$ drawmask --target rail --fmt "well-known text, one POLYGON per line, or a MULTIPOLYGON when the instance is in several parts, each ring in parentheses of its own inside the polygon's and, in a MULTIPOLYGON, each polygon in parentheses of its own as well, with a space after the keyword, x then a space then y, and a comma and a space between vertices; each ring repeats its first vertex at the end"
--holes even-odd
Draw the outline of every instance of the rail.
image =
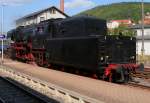
POLYGON ((100 101, 93 98, 91 98, 87 96, 82 95, 76 92, 68 90, 64 88, 58 86, 51 83, 49 83, 47 82, 34 77, 32 77, 23 73, 16 71, 9 67, 2 65, 1 64, 0 71, 0 72, 4 73, 7 77, 11 78, 28 87, 29 87, 46 96, 54 99, 62 103, 105 103, 102 101, 100 101))
POLYGON ((132 82, 127 83, 128 86, 137 87, 138 88, 150 90, 150 86, 144 85, 145 84, 140 84, 132 82))
POLYGON ((138 71, 134 74, 131 75, 134 77, 146 79, 150 79, 150 71, 138 71))

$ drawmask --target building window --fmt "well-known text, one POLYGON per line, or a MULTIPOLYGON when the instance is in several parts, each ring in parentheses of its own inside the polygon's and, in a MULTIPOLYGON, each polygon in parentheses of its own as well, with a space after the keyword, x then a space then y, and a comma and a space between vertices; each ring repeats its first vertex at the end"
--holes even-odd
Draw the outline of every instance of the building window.
POLYGON ((56 14, 56 10, 55 9, 51 9, 50 12, 52 14, 56 14))
POLYGON ((44 17, 40 17, 40 22, 45 20, 45 18, 44 17))

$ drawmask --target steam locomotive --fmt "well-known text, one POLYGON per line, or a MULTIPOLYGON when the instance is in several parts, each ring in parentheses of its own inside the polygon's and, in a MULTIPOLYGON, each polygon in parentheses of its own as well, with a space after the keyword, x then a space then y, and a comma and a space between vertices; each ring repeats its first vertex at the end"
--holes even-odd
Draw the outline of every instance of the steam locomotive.
POLYGON ((76 17, 71 17, 64 19, 53 19, 41 22, 38 24, 34 24, 27 26, 21 26, 8 32, 8 36, 13 42, 11 45, 11 59, 15 59, 29 63, 33 62, 40 66, 46 67, 55 66, 59 67, 63 70, 70 70, 81 72, 85 72, 96 76, 97 78, 107 80, 111 82, 122 82, 129 81, 130 74, 137 68, 136 61, 136 39, 133 37, 118 35, 115 36, 107 35, 107 31, 106 20, 98 19, 94 17, 86 16, 78 16, 76 17))

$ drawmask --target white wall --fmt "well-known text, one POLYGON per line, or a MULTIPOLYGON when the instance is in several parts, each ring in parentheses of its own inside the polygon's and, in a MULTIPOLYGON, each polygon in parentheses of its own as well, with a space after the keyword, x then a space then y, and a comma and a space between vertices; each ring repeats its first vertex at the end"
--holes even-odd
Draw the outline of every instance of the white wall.
POLYGON ((43 17, 44 17, 44 20, 50 19, 63 18, 67 18, 59 12, 55 10, 55 14, 54 14, 49 11, 51 10, 47 11, 38 15, 37 18, 37 22, 38 24, 40 22, 40 18, 43 17))
MULTIPOLYGON (((150 40, 145 40, 144 45, 145 53, 146 55, 150 55, 150 40)), ((142 41, 140 40, 138 41, 137 42, 137 53, 140 54, 141 54, 142 41)))
MULTIPOLYGON (((150 28, 145 28, 144 31, 144 35, 149 35, 150 37, 150 28)), ((137 36, 141 36, 142 34, 142 33, 141 29, 136 29, 137 33, 137 36)))
POLYGON ((109 22, 108 24, 107 22, 107 27, 110 29, 118 28, 119 27, 119 23, 117 22, 109 22))
POLYGON ((49 10, 39 14, 34 18, 32 18, 19 22, 16 23, 16 26, 24 26, 29 25, 35 23, 35 24, 40 23, 41 19, 40 21, 41 16, 42 18, 43 16, 44 20, 50 19, 54 18, 52 19, 59 18, 66 18, 66 16, 62 14, 55 9, 53 9, 53 8, 49 10), (56 11, 55 12, 54 15, 51 11, 52 9, 56 11))
POLYGON ((48 13, 47 15, 47 19, 56 18, 67 18, 65 16, 60 13, 61 12, 56 11, 56 14, 52 14, 48 13))

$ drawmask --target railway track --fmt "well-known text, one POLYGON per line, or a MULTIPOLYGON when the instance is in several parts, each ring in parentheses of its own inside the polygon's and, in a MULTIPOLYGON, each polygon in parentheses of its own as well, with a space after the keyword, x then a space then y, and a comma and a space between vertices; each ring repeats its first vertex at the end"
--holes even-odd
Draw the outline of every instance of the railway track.
POLYGON ((139 84, 134 82, 130 82, 126 84, 127 86, 139 88, 149 90, 150 92, 150 86, 148 86, 143 84, 139 84))
POLYGON ((28 91, 29 89, 26 88, 20 84, 8 78, 0 77, 0 103, 58 103, 57 101, 53 100, 49 100, 41 98, 39 95, 35 94, 30 90, 31 92, 28 91))
POLYGON ((133 76, 133 77, 145 79, 147 80, 150 79, 150 71, 149 70, 145 70, 143 71, 136 71, 136 73, 131 75, 133 76))
POLYGON ((144 71, 136 71, 136 73, 134 74, 132 74, 132 76, 135 81, 134 82, 130 82, 126 84, 129 86, 130 86, 138 88, 150 90, 150 69, 144 69, 144 71))

